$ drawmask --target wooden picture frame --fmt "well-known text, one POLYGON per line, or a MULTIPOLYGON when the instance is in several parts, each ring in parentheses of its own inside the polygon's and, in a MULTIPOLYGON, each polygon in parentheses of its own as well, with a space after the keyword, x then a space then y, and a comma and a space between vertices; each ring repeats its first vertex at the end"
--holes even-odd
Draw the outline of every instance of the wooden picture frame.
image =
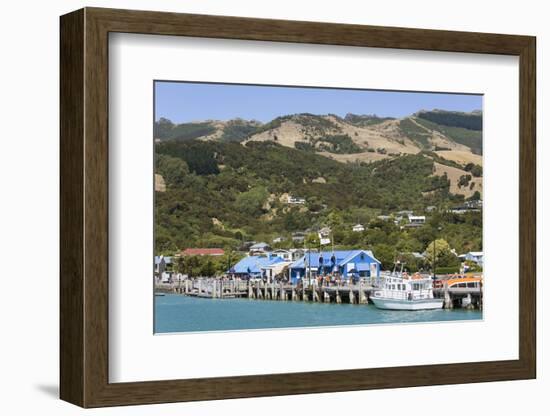
POLYGON ((86 8, 62 16, 60 21, 61 39, 61 81, 60 102, 61 158, 60 333, 60 395, 62 399, 83 407, 93 407, 328 392, 536 378, 536 162, 535 139, 536 117, 535 62, 536 42, 534 37, 524 36, 306 22, 92 8, 86 8), (519 264, 521 271, 519 279, 519 360, 514 360, 297 373, 122 383, 109 383, 108 374, 108 139, 108 36, 110 32, 286 42, 508 55, 519 56, 520 182, 519 264))

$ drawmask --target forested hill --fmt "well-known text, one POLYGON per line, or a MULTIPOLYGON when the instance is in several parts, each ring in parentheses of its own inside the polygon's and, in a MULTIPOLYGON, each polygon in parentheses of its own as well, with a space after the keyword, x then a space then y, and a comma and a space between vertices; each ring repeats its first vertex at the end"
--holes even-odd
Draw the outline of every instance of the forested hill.
MULTIPOLYGON (((351 226, 357 223, 372 224, 378 215, 403 210, 413 210, 422 214, 429 205, 442 209, 461 203, 465 196, 452 193, 450 180, 445 173, 438 175, 438 166, 452 167, 453 162, 441 160, 437 153, 428 150, 415 154, 404 154, 372 162, 339 163, 316 152, 288 147, 273 141, 247 141, 243 143, 229 141, 188 139, 156 142, 156 173, 162 177, 166 186, 155 194, 156 253, 168 253, 188 247, 224 247, 235 251, 247 240, 272 242, 273 238, 282 236, 289 245, 292 233, 327 226, 333 227, 335 243, 343 246, 372 245, 378 241, 355 241, 362 233, 351 233, 351 226), (305 198, 305 205, 292 205, 288 203, 288 196, 305 198)), ((480 218, 467 219, 467 223, 447 230, 449 239, 460 249, 480 247, 481 241, 480 218)), ((407 250, 421 252, 433 236, 433 228, 423 227, 406 234, 407 250)), ((384 242, 390 245, 393 232, 399 232, 393 228, 385 231, 384 242)), ((480 198, 478 192, 471 197, 480 198)), ((376 234, 368 233, 369 238, 376 234)))

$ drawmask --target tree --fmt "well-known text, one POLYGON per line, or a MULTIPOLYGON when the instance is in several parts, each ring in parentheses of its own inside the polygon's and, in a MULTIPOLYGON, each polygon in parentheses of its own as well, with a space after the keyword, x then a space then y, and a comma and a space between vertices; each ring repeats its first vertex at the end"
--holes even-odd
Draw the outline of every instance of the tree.
POLYGON ((373 247, 373 253, 376 258, 382 263, 382 269, 386 270, 390 270, 393 268, 397 253, 394 247, 390 245, 386 244, 378 244, 373 247))
POLYGON ((194 277, 199 275, 200 273, 200 259, 196 256, 189 256, 185 262, 185 266, 184 269, 186 273, 189 277, 194 277))
POLYGON ((242 242, 244 239, 242 232, 239 230, 235 232, 234 237, 236 239, 242 242))
POLYGON ((200 267, 200 272, 202 276, 213 277, 215 274, 216 270, 213 263, 211 259, 209 259, 200 267))
POLYGON ((189 174, 189 169, 185 161, 179 158, 168 156, 169 155, 158 154, 156 157, 157 171, 164 179, 168 184, 172 184, 177 185, 183 183, 185 176, 189 174))
POLYGON ((162 139, 165 138, 169 137, 170 133, 174 127, 174 124, 168 119, 161 117, 159 120, 154 123, 154 138, 162 139))
POLYGON ((352 231, 348 231, 345 235, 345 239, 344 240, 345 244, 351 246, 355 248, 359 245, 363 237, 363 232, 352 231))
POLYGON ((469 184, 472 177, 472 176, 468 174, 466 175, 461 175, 458 182, 458 187, 465 187, 469 184))
POLYGON ((422 250, 422 244, 418 240, 414 238, 410 235, 405 232, 398 240, 396 245, 396 249, 400 252, 418 252, 422 250))
POLYGON ((308 248, 312 248, 319 247, 320 241, 319 242, 319 237, 317 233, 311 233, 306 236, 305 241, 306 245, 308 248))
POLYGON ((343 219, 341 214, 335 211, 333 211, 328 214, 327 219, 327 225, 332 228, 337 227, 343 225, 343 219))
POLYGON ((472 195, 472 196, 468 198, 468 200, 473 201, 479 200, 481 199, 481 195, 479 191, 475 191, 472 195))
POLYGON ((482 166, 476 164, 469 162, 471 163, 466 164, 464 168, 465 171, 469 172, 475 177, 481 177, 483 172, 482 166))
POLYGON ((425 266, 425 260, 417 258, 410 253, 402 253, 398 255, 398 259, 403 265, 404 263, 404 268, 407 272, 414 273, 418 271, 425 266))
POLYGON ((265 187, 261 186, 258 186, 253 188, 246 192, 239 194, 236 199, 236 205, 238 209, 247 214, 253 216, 257 216, 262 214, 262 208, 265 201, 269 196, 267 191, 265 187))
POLYGON ((180 256, 176 258, 175 267, 175 271, 178 273, 185 273, 185 261, 183 256, 180 256))
POLYGON ((458 257, 452 252, 449 244, 446 240, 442 239, 436 239, 428 245, 426 249, 425 254, 427 261, 431 266, 433 271, 434 265, 434 258, 435 260, 435 267, 449 267, 458 265, 459 263, 458 257))

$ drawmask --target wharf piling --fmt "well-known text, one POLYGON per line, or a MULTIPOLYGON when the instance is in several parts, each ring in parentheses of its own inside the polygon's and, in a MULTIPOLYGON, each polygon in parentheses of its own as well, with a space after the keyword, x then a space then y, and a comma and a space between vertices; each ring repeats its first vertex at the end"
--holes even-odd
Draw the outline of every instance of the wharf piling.
MULTIPOLYGON (((355 283, 343 282, 332 284, 313 284, 309 285, 295 284, 283 281, 273 282, 233 279, 203 278, 193 278, 171 283, 157 283, 155 289, 159 292, 170 292, 190 296, 215 299, 234 298, 242 298, 277 301, 307 301, 323 303, 347 303, 355 305, 365 305, 369 303, 371 295, 375 289, 374 282, 362 281, 355 283)), ((444 299, 444 309, 458 308, 471 309, 482 309, 483 294, 481 288, 451 288, 445 283, 442 287, 433 289, 434 297, 444 299)))

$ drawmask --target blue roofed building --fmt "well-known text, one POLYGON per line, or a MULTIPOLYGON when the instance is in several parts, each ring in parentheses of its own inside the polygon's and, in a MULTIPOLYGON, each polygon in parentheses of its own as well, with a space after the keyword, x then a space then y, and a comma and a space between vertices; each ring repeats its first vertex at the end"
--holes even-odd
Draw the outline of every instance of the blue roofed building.
POLYGON ((306 253, 304 256, 289 266, 290 272, 290 276, 292 283, 296 283, 303 277, 311 272, 311 276, 336 274, 346 280, 351 278, 372 277, 379 277, 381 263, 374 256, 371 250, 338 250, 334 251, 326 251, 306 253))
POLYGON ((229 273, 241 278, 258 278, 262 277, 262 270, 277 263, 284 262, 282 258, 275 255, 260 256, 252 255, 242 259, 229 270, 229 273))

